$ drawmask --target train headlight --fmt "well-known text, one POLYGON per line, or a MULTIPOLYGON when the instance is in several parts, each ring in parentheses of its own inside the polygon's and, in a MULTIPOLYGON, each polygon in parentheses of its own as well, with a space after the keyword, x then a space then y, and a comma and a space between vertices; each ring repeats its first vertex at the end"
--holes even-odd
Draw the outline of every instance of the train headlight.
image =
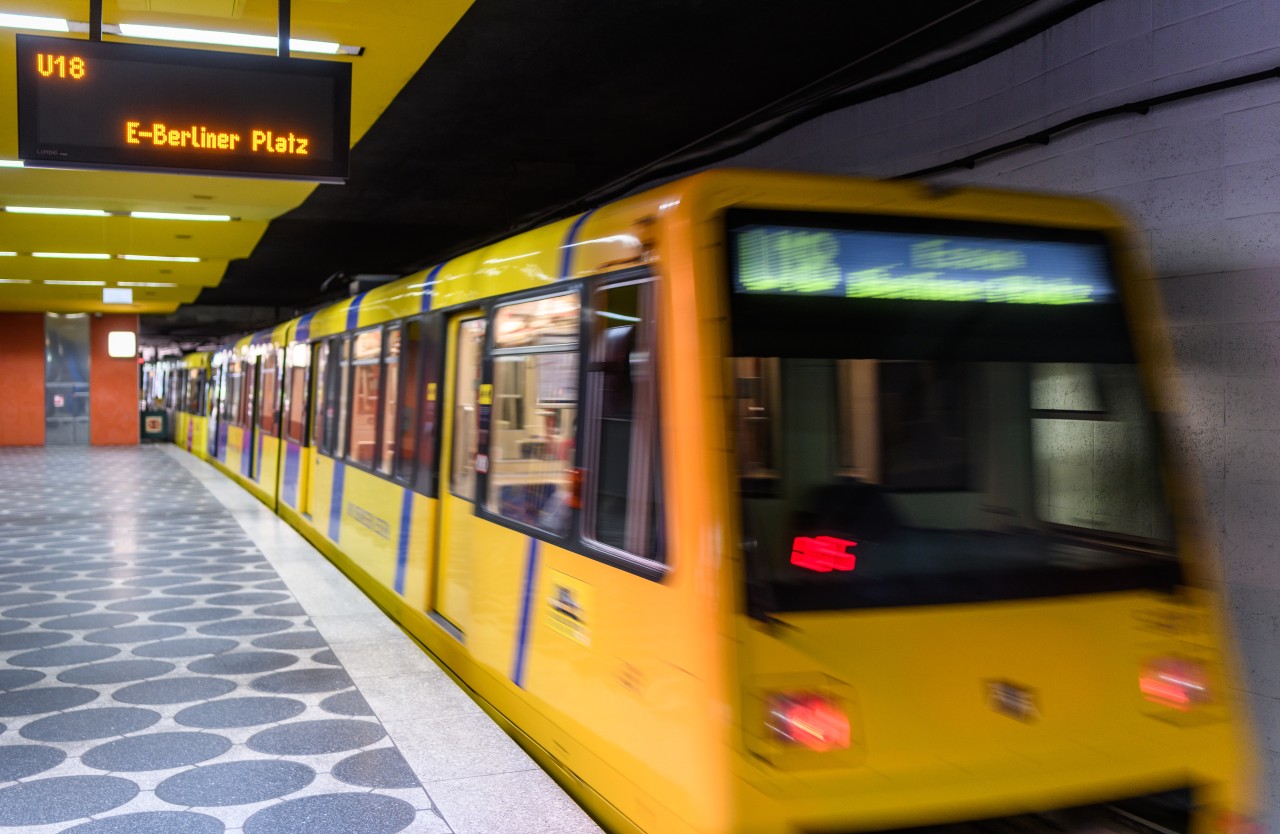
POLYGON ((767 727, 775 739, 787 744, 796 745, 820 752, 850 748, 850 722, 848 716, 835 701, 819 693, 809 692, 792 692, 788 693, 775 693, 768 698, 765 718, 767 727))
POLYGON ((1171 656, 1152 659, 1144 664, 1140 673, 1139 684, 1142 694, 1148 701, 1182 712, 1186 712, 1211 701, 1207 670, 1204 664, 1193 660, 1171 656))

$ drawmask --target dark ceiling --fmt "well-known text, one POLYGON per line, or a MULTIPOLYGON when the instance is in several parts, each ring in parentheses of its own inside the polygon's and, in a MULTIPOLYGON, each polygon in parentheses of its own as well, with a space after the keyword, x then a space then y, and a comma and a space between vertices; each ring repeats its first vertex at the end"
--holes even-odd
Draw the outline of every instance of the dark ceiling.
POLYGON ((724 159, 810 117, 957 69, 1040 31, 1097 0, 649 0, 638 4, 590 0, 477 0, 353 150, 349 182, 342 186, 321 186, 298 208, 273 222, 250 258, 232 262, 222 282, 173 316, 144 318, 143 334, 188 344, 253 329, 346 294, 350 277, 362 274, 406 274, 485 242, 564 216, 654 180, 724 159))

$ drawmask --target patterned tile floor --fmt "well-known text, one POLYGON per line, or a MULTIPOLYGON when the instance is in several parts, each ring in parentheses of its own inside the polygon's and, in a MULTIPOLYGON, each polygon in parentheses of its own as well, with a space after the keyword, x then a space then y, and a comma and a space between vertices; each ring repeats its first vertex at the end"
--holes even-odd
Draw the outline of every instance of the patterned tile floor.
POLYGON ((375 834, 445 832, 460 834, 540 834, 599 831, 447 677, 297 534, 208 466, 172 448, 0 449, 0 830, 86 834, 375 834))

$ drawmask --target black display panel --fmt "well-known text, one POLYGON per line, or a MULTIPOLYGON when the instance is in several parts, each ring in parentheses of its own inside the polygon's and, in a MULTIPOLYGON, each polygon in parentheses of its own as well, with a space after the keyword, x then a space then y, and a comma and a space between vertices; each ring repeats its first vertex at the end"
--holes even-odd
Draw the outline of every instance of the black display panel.
POLYGON ((100 168, 299 179, 341 183, 349 172, 351 69, 347 63, 20 35, 16 36, 19 157, 28 165, 40 167, 100 168))

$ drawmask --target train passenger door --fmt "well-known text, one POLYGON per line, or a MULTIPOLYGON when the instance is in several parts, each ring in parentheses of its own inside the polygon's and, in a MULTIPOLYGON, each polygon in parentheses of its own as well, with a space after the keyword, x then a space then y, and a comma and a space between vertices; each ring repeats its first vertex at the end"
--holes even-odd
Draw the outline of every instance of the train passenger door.
POLYGON ((440 471, 433 613, 461 636, 467 630, 470 595, 470 557, 474 546, 475 524, 476 474, 483 351, 487 321, 480 314, 470 313, 449 319, 447 332, 445 396, 442 410, 443 428, 440 452, 440 471))

